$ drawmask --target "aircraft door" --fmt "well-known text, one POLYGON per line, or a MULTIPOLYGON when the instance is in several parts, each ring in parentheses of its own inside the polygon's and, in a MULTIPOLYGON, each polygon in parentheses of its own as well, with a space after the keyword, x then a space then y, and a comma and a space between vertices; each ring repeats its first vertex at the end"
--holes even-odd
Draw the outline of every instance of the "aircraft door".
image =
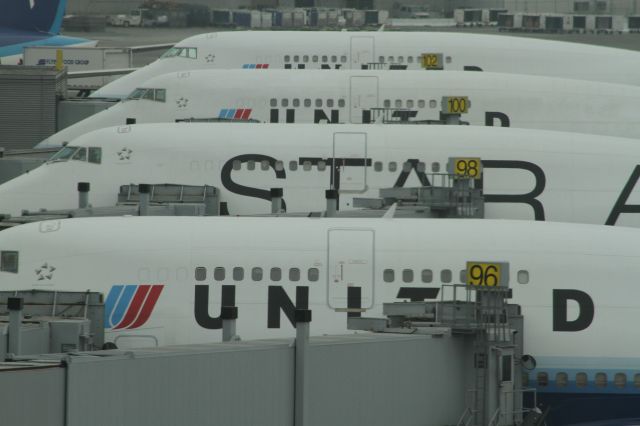
POLYGON ((371 108, 378 108, 378 77, 372 76, 353 76, 350 80, 350 123, 367 123, 371 121, 371 108))
MULTIPOLYGON (((334 133, 333 150, 334 166, 332 169, 332 181, 334 189, 337 189, 339 194, 360 193, 367 191, 367 137, 366 133, 334 133)), ((347 202, 351 202, 349 197, 340 197, 340 202, 339 208, 344 208, 347 202)))
POLYGON ((364 310, 372 308, 374 303, 374 231, 370 229, 329 229, 328 234, 328 249, 327 298, 329 307, 338 311, 346 311, 349 306, 348 300, 349 288, 360 291, 360 308, 364 310))
POLYGON ((350 69, 361 69, 363 65, 367 65, 370 63, 374 62, 374 38, 369 36, 356 36, 351 38, 351 60, 350 69))

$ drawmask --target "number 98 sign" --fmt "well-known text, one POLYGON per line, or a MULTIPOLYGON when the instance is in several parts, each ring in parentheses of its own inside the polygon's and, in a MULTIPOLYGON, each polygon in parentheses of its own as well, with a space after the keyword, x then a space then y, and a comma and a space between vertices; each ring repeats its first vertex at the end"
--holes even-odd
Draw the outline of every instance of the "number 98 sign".
POLYGON ((489 287, 506 286, 508 266, 504 268, 504 275, 503 272, 503 267, 507 265, 503 263, 477 262, 467 262, 466 277, 467 285, 479 287, 489 287))
POLYGON ((458 177, 464 177, 474 179, 480 179, 482 172, 482 163, 480 158, 453 158, 453 174, 458 177))

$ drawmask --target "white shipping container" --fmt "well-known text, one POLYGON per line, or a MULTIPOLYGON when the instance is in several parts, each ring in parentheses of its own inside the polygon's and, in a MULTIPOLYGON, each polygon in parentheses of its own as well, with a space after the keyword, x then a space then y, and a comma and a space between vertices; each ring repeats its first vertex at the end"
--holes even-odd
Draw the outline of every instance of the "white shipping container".
MULTIPOLYGON (((116 69, 128 69, 133 67, 132 50, 128 48, 73 47, 38 46, 24 47, 24 61, 25 65, 41 66, 55 66, 58 50, 62 50, 63 63, 68 71, 92 71, 116 69)), ((72 86, 100 87, 120 77, 119 76, 105 76, 69 79, 69 85, 72 86)))

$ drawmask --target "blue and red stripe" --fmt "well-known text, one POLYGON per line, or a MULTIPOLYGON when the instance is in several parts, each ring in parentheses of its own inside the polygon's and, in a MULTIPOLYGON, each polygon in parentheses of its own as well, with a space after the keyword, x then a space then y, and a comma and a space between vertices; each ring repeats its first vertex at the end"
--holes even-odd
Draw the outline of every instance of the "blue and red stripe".
POLYGON ((142 326, 149 318, 165 285, 115 285, 111 289, 105 302, 105 327, 115 329, 136 328, 142 326))

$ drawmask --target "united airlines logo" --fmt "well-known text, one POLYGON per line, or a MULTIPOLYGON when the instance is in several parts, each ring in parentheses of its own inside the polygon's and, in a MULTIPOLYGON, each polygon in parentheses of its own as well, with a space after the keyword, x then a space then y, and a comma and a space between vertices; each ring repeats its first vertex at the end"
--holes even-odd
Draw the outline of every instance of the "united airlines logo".
POLYGON ((243 64, 242 67, 244 69, 265 69, 269 68, 269 64, 243 64))
POLYGON ((249 120, 252 110, 253 109, 243 109, 245 108, 237 109, 234 108, 230 109, 222 109, 220 110, 218 118, 222 119, 235 120, 249 120))
POLYGON ((105 303, 105 328, 110 328, 115 330, 122 329, 134 329, 142 326, 147 322, 157 302, 165 285, 116 285, 111 288, 105 303))

